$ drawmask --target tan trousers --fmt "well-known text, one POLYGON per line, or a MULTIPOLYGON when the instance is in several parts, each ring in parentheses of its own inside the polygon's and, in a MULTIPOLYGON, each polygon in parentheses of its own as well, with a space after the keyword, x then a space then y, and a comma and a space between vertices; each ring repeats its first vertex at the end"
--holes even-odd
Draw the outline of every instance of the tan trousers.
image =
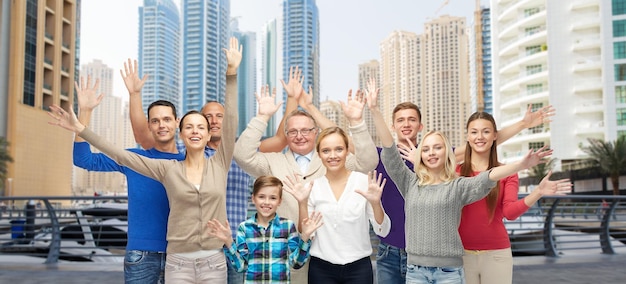
POLYGON ((463 257, 466 284, 508 284, 512 283, 512 273, 513 265, 511 248, 495 250, 480 250, 482 251, 465 250, 465 253, 463 257))
POLYGON ((224 253, 220 251, 219 253, 206 257, 193 259, 184 257, 174 254, 168 254, 166 259, 165 274, 165 283, 227 283, 227 266, 224 253))
POLYGON ((294 284, 308 284, 308 278, 309 262, 306 262, 306 263, 302 268, 298 269, 291 269, 291 283, 294 284))

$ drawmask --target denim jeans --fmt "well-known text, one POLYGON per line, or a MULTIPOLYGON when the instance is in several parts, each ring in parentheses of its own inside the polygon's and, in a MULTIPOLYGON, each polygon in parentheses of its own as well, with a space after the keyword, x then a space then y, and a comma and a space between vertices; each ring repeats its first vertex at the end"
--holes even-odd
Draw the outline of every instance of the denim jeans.
POLYGON ((409 264, 407 266, 406 283, 409 284, 465 284, 464 272, 463 267, 428 267, 409 264))
POLYGON ((387 244, 381 242, 378 246, 378 251, 376 257, 376 267, 377 283, 402 284, 406 283, 407 259, 406 250, 387 244))
POLYGON ((166 258, 166 254, 163 252, 154 252, 135 250, 127 250, 124 259, 124 275, 125 283, 142 284, 164 283, 164 271, 166 258))
POLYGON ((226 261, 228 269, 227 273, 228 275, 228 284, 244 284, 245 272, 237 272, 237 270, 233 267, 228 259, 226 259, 226 261))

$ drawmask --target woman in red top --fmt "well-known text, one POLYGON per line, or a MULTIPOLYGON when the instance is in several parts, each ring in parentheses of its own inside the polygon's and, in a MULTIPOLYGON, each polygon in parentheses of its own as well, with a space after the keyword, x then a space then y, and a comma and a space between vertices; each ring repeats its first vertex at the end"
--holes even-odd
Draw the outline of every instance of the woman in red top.
MULTIPOLYGON (((465 277, 467 284, 512 283, 512 258, 511 247, 507 231, 503 222, 503 218, 510 220, 515 219, 524 213, 544 195, 562 194, 571 191, 571 182, 567 179, 549 181, 551 171, 527 197, 518 200, 519 181, 517 173, 501 180, 490 192, 486 197, 463 208, 459 232, 465 249, 464 262, 465 277)), ((497 130, 494 118, 490 114, 483 112, 476 112, 469 117, 467 124, 467 142, 466 147, 471 150, 465 152, 465 163, 458 165, 456 171, 462 176, 473 176, 481 172, 500 165, 497 156, 496 142, 497 136, 497 130)))

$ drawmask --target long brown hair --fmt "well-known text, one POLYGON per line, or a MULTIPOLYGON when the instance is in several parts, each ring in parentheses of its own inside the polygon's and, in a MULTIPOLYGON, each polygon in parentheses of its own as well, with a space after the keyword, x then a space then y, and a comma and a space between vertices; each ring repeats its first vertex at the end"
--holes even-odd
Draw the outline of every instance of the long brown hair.
MULTIPOLYGON (((495 187, 491 189, 489 193, 486 197, 487 207, 489 219, 490 223, 494 216, 500 190, 500 182, 497 182, 495 187)), ((469 177, 474 175, 474 171, 472 168, 471 157, 472 159, 472 149, 468 140, 466 143, 466 149, 464 157, 464 162, 460 167, 460 175, 463 176, 469 177)), ((475 120, 481 119, 489 121, 492 125, 495 134, 497 134, 496 124, 493 116, 485 112, 474 112, 468 119, 466 126, 466 130, 468 132, 469 124, 475 120)), ((497 146, 496 140, 494 141, 490 149, 488 165, 487 170, 502 164, 498 161, 497 146)))

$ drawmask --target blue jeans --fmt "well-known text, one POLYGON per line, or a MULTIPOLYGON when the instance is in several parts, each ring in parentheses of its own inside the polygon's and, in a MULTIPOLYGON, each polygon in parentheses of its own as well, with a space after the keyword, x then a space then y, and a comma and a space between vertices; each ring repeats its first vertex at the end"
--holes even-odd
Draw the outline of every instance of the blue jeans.
POLYGON ((241 273, 236 271, 236 269, 232 266, 228 258, 226 259, 227 267, 228 284, 243 284, 244 282, 244 277, 245 273, 241 272, 241 273))
POLYGON ((463 267, 428 267, 409 264, 407 266, 406 283, 409 284, 465 284, 464 272, 463 267))
POLYGON ((376 265, 377 283, 402 284, 406 283, 407 259, 406 250, 387 244, 381 242, 378 246, 378 251, 376 257, 376 265))
POLYGON ((140 284, 144 284, 164 283, 164 271, 166 258, 166 254, 163 252, 155 252, 136 250, 127 250, 124 259, 124 275, 125 283, 140 284))

